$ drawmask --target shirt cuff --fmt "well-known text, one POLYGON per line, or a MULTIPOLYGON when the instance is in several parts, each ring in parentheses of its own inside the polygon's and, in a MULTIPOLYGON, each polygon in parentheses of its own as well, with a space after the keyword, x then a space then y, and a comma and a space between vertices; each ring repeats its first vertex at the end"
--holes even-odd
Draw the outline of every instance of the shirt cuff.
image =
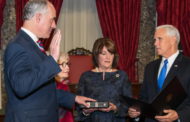
POLYGON ((135 120, 133 121, 137 122, 141 119, 138 117, 137 117, 133 119, 135 120))

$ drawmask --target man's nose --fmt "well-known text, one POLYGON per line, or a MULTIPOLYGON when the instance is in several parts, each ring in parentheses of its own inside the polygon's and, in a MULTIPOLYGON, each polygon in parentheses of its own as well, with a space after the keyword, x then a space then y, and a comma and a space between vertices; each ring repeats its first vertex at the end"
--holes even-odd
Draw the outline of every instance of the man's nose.
POLYGON ((56 24, 54 20, 53 22, 52 24, 52 28, 56 29, 54 28, 56 28, 56 24))

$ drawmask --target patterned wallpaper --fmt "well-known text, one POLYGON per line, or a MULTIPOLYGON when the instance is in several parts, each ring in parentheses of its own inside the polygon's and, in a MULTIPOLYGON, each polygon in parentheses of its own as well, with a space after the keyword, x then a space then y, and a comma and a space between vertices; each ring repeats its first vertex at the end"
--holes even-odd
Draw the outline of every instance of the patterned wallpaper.
POLYGON ((144 69, 147 63, 148 63, 153 60, 154 60, 155 56, 154 41, 153 39, 154 31, 156 24, 156 7, 155 9, 156 4, 156 0, 142 0, 141 13, 140 30, 140 35, 138 49, 137 55, 138 63, 138 70, 139 82, 142 82, 144 73, 144 69))
POLYGON ((10 39, 14 38, 13 37, 16 33, 16 23, 15 19, 16 21, 15 12, 15 7, 14 9, 15 4, 14 0, 7 0, 6 3, 6 5, 4 11, 4 22, 1 29, 1 41, 2 47, 0 51, 0 69, 1 77, 0 81, 1 85, 1 89, 2 97, 1 96, 2 107, 5 108, 6 99, 6 95, 4 87, 3 68, 3 61, 2 63, 4 51, 10 39))

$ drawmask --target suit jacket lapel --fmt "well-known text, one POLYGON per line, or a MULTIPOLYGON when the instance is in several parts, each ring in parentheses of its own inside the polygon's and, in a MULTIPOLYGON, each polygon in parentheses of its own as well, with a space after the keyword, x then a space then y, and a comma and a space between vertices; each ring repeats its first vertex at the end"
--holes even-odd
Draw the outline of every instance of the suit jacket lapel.
POLYGON ((23 46, 27 48, 25 49, 32 50, 30 51, 35 52, 41 57, 45 56, 44 53, 42 53, 38 46, 37 46, 30 36, 25 33, 24 31, 20 30, 18 36, 20 36, 26 39, 20 40, 19 40, 21 45, 25 45, 23 46))
POLYGON ((169 82, 176 76, 180 66, 182 63, 180 63, 182 60, 182 56, 184 55, 180 54, 179 54, 175 60, 170 70, 167 75, 163 85, 163 88, 162 89, 166 87, 169 82))

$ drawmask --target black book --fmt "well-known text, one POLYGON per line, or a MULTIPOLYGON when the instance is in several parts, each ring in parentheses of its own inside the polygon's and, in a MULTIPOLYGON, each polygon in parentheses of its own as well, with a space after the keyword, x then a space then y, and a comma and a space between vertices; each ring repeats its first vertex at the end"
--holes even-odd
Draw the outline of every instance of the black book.
POLYGON ((153 103, 147 103, 133 98, 127 97, 126 96, 126 101, 129 105, 138 109, 141 110, 141 115, 151 118, 153 118, 157 115, 166 115, 163 112, 164 109, 172 109, 176 110, 176 109, 184 100, 187 96, 187 94, 182 85, 178 79, 179 78, 175 77, 154 99, 152 102, 153 103))
MULTIPOLYGON (((85 103, 89 104, 89 108, 108 108, 109 106, 109 102, 104 102, 92 101, 88 101, 85 103)), ((81 104, 80 107, 83 108, 87 108, 85 106, 81 104)))

